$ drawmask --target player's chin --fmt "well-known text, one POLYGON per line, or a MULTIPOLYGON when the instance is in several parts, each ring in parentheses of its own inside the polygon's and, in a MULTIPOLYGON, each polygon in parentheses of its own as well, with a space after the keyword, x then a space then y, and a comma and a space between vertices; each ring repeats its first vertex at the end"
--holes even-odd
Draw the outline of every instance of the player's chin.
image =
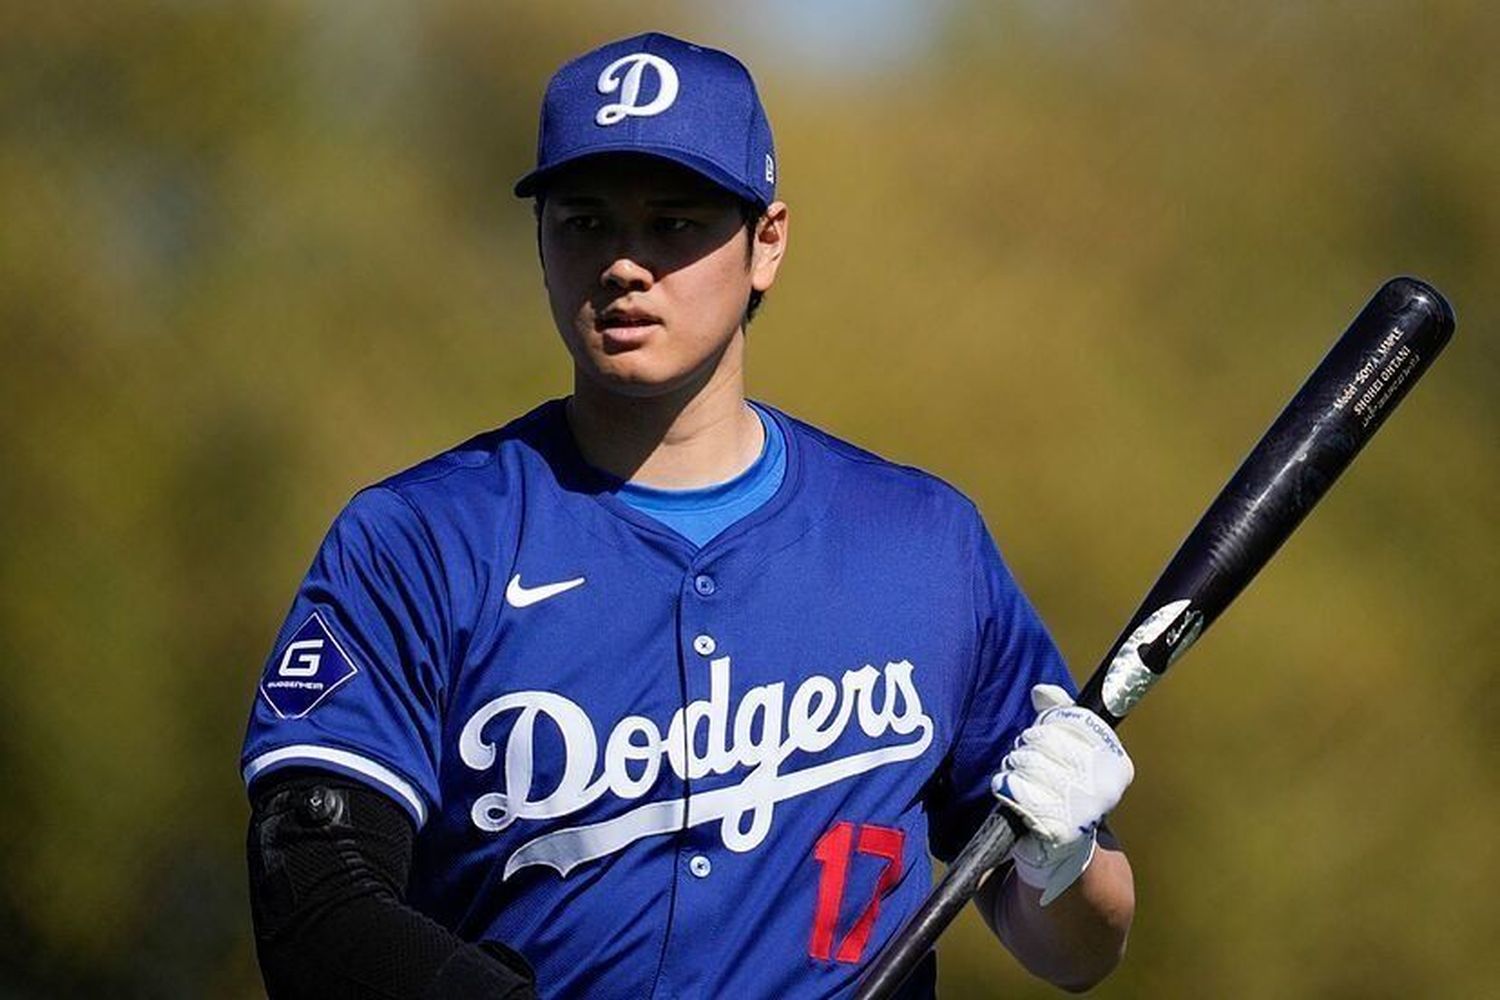
POLYGON ((606 353, 591 359, 594 379, 615 394, 627 397, 645 399, 671 394, 690 379, 674 368, 656 363, 646 350, 612 353, 606 353))

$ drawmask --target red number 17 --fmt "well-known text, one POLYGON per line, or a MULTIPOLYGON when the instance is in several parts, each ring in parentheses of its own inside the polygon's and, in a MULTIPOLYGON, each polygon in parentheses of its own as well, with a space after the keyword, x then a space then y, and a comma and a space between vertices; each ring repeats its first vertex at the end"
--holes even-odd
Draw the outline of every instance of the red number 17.
POLYGON ((865 824, 858 827, 857 849, 854 823, 841 821, 828 830, 818 841, 813 852, 814 859, 822 866, 810 946, 810 955, 817 960, 858 963, 877 918, 881 899, 896 885, 902 874, 903 830, 865 824), (870 899, 834 954, 833 949, 835 926, 841 907, 852 852, 886 859, 870 899))

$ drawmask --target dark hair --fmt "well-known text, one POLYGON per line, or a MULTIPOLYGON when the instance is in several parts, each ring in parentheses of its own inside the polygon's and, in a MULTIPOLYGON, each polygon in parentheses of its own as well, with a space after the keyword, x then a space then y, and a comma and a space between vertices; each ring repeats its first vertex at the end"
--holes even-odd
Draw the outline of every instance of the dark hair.
MULTIPOLYGON (((738 199, 738 205, 746 237, 747 264, 752 257, 758 224, 765 214, 765 206, 748 199, 738 199)), ((541 251, 541 234, 540 225, 545 202, 545 189, 539 189, 533 200, 533 210, 537 225, 536 237, 539 260, 541 251)), ((751 289, 744 315, 744 321, 747 327, 758 311, 764 298, 764 294, 761 290, 751 289)))

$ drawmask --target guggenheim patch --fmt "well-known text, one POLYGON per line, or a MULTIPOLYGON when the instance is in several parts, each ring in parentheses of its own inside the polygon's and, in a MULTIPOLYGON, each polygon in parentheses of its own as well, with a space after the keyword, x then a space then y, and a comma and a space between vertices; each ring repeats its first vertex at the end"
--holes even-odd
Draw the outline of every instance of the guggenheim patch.
POLYGON ((352 660, 329 630, 318 612, 313 612, 270 663, 261 685, 261 693, 280 718, 292 719, 304 717, 338 687, 356 675, 358 671, 352 660))

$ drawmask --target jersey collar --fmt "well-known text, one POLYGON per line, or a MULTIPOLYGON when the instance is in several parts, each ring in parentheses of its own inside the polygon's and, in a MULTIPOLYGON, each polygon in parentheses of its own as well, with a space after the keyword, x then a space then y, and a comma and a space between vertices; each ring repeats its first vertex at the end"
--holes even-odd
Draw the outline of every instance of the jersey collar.
POLYGON ((585 503, 659 548, 665 542, 686 563, 739 548, 747 540, 768 552, 780 547, 779 540, 788 544, 807 531, 825 509, 828 490, 817 488, 816 476, 809 491, 807 455, 795 421, 777 409, 757 400, 754 404, 781 429, 786 451, 786 470, 780 488, 766 503, 716 536, 700 548, 650 516, 632 508, 611 493, 618 481, 587 464, 579 450, 567 422, 565 397, 546 402, 536 411, 534 429, 541 441, 540 452, 551 468, 553 482, 565 507, 585 503))

